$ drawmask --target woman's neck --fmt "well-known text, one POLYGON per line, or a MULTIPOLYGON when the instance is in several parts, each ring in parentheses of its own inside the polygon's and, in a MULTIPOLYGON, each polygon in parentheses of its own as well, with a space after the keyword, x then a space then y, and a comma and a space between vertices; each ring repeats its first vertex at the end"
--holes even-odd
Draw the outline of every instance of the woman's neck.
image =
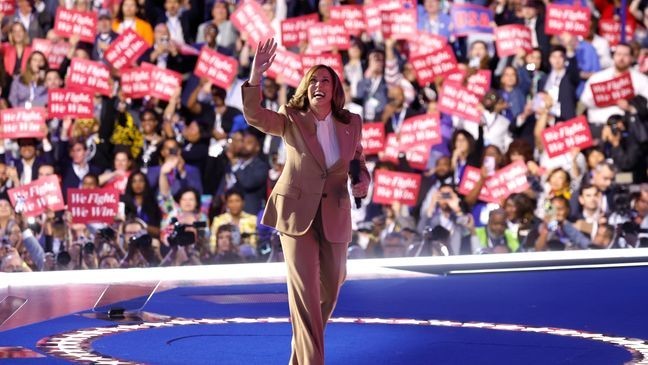
POLYGON ((311 105, 310 107, 312 112, 314 113, 318 121, 319 120, 324 120, 326 117, 331 111, 331 107, 330 106, 326 107, 319 107, 311 105))

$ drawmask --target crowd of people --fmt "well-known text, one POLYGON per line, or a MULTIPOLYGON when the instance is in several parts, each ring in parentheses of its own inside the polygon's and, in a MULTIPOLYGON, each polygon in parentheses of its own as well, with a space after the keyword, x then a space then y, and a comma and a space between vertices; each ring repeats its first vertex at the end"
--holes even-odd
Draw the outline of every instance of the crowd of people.
MULTIPOLYGON (((288 148, 280 138, 267 135, 249 126, 242 114, 241 85, 247 79, 255 46, 228 19, 239 4, 228 0, 103 0, 16 0, 15 14, 1 14, 2 59, 0 65, 1 109, 47 107, 49 90, 65 88, 70 61, 79 58, 107 63, 103 53, 122 31, 133 29, 150 47, 136 60, 183 74, 182 85, 168 101, 147 97, 136 99, 124 97, 119 84, 121 70, 112 68, 113 94, 94 96, 94 118, 49 118, 46 138, 3 139, 0 144, 0 258, 2 271, 33 271, 279 261, 282 257, 277 232, 258 223, 269 193, 281 173, 288 148), (119 212, 111 224, 74 224, 69 211, 50 211, 35 217, 13 209, 8 191, 48 175, 58 175, 63 198, 69 188, 115 188, 121 192, 119 212), (199 50, 205 47, 237 60, 239 73, 227 90, 193 74, 199 50), (94 43, 81 42, 77 36, 63 38, 52 29, 58 7, 98 13, 97 32, 94 43), (39 38, 70 46, 59 67, 51 67, 48 55, 34 49, 33 42, 39 38)), ((544 26, 548 0, 476 0, 469 2, 492 9, 494 25, 521 24, 531 29, 533 50, 498 58, 492 33, 455 36, 449 12, 454 3, 440 0, 418 0, 418 4, 401 2, 417 8, 418 30, 446 38, 467 78, 481 71, 491 72, 491 84, 477 108, 482 120, 478 123, 440 112, 442 142, 432 146, 426 168, 413 168, 401 152, 397 163, 386 161, 382 153, 366 156, 371 172, 379 169, 420 174, 421 182, 416 205, 373 203, 371 193, 353 213, 354 234, 348 253, 351 258, 476 254, 643 246, 643 230, 648 228, 648 56, 648 2, 633 0, 621 11, 621 1, 582 0, 592 11, 592 24, 588 37, 569 34, 547 35, 544 26), (594 141, 591 147, 552 157, 544 150, 541 131, 584 114, 594 141), (512 194, 497 203, 480 200, 480 192, 491 173, 519 160, 527 166, 529 190, 512 194), (589 86, 627 72, 632 80, 633 96, 599 108, 589 86), (637 30, 615 45, 597 33, 599 21, 618 19, 627 13, 625 22, 637 30), (457 190, 467 166, 480 169, 481 175, 471 192, 462 195, 457 190)), ((420 84, 411 61, 409 40, 385 38, 380 31, 351 36, 349 50, 332 50, 342 56, 347 109, 362 116, 364 122, 382 122, 386 134, 398 134, 404 120, 413 116, 438 113, 438 100, 446 78, 440 77, 428 84, 420 84)), ((280 42, 282 20, 313 13, 327 22, 332 6, 341 5, 338 0, 301 1, 267 0, 260 2, 280 42)), ((262 79, 263 107, 277 111, 295 92, 280 77, 262 79)), ((307 41, 288 49, 296 53, 311 52, 307 41)))

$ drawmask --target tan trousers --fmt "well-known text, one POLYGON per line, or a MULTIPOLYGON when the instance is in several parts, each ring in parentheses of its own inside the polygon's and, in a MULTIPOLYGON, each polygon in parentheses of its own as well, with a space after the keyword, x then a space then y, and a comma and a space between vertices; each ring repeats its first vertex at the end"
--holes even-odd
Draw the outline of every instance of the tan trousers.
POLYGON ((337 301, 340 288, 346 276, 346 260, 348 243, 331 243, 326 240, 323 233, 321 216, 319 210, 312 225, 305 235, 296 237, 282 234, 281 241, 284 258, 288 268, 287 279, 289 306, 292 325, 292 352, 289 364, 296 365, 324 365, 324 330, 337 301))

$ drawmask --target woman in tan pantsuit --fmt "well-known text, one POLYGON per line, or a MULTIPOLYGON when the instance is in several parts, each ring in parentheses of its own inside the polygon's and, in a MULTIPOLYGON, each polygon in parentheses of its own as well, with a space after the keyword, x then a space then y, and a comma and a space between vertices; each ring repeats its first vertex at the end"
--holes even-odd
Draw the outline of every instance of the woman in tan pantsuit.
POLYGON ((284 169, 267 202, 262 223, 275 228, 281 233, 281 243, 288 270, 287 279, 290 313, 293 330, 291 364, 324 364, 324 328, 335 306, 340 288, 346 276, 346 257, 348 244, 351 240, 351 202, 348 190, 350 160, 356 159, 360 164, 360 181, 352 186, 353 197, 366 197, 370 179, 361 146, 362 121, 360 117, 343 109, 345 97, 340 80, 332 69, 323 65, 314 66, 305 75, 291 100, 276 112, 262 108, 260 86, 262 75, 272 64, 277 44, 271 39, 259 45, 254 58, 250 78, 242 87, 244 116, 249 124, 266 133, 283 137, 287 155, 284 169))

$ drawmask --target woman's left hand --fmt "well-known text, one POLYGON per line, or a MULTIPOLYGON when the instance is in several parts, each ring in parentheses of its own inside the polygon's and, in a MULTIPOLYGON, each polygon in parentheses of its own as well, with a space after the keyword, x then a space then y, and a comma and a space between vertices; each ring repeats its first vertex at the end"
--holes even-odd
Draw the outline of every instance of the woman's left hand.
POLYGON ((357 183, 352 185, 352 195, 355 197, 359 198, 363 198, 367 196, 369 187, 369 181, 362 179, 357 183))

